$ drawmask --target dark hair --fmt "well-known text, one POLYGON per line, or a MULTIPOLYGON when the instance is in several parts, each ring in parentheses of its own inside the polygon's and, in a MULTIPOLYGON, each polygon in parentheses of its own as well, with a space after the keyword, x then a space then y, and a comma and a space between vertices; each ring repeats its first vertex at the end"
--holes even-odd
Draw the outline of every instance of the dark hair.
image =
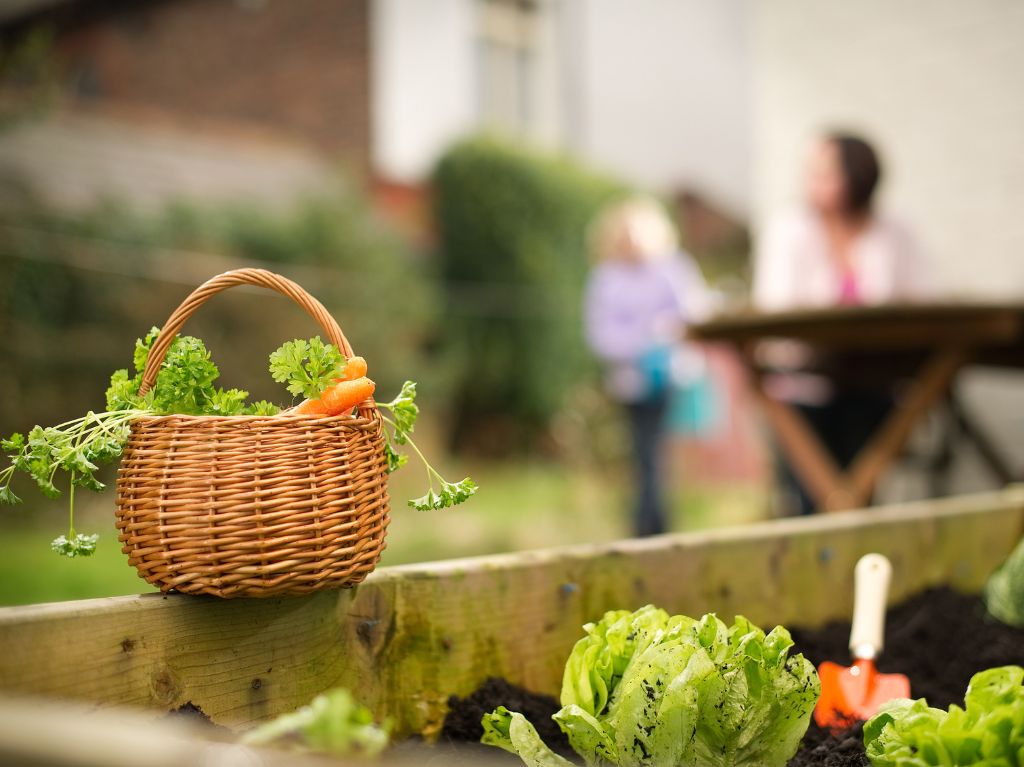
POLYGON ((835 145, 838 149, 841 167, 846 183, 847 203, 851 213, 864 213, 870 211, 873 197, 881 176, 880 162, 875 151, 867 141, 854 135, 840 132, 826 134, 826 140, 835 145))

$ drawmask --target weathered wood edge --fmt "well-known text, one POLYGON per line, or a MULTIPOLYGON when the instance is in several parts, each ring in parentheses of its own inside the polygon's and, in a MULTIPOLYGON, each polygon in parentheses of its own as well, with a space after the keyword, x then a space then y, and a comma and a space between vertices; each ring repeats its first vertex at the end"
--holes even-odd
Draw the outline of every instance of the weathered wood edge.
POLYGON ((0 613, 0 690, 86 701, 99 705, 137 705, 162 711, 190 700, 222 724, 240 727, 301 705, 328 687, 346 685, 380 715, 393 717, 399 734, 437 731, 448 694, 465 694, 493 673, 536 689, 556 693, 564 659, 585 622, 612 608, 634 608, 650 601, 673 611, 697 614, 713 610, 728 618, 739 612, 760 623, 815 624, 849 614, 852 566, 860 555, 874 549, 894 560, 893 601, 938 582, 976 591, 1024 532, 1024 487, 1000 492, 702 532, 381 569, 356 589, 294 598, 226 601, 177 595, 149 595, 2 609, 0 613))
POLYGON ((228 731, 186 721, 154 721, 132 709, 108 708, 101 711, 90 710, 81 704, 4 696, 0 696, 0 765, 51 765, 63 767, 179 767, 247 765, 265 767, 364 767, 366 762, 265 748, 254 748, 237 745, 228 731))

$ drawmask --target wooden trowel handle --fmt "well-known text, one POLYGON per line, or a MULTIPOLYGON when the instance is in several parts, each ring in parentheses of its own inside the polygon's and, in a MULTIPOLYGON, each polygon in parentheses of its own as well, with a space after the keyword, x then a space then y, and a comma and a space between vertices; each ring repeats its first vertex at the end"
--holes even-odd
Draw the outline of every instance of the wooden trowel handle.
POLYGON ((888 590, 891 578, 892 568, 890 561, 883 555, 875 553, 864 555, 855 566, 855 590, 854 609, 849 646, 854 658, 869 660, 874 659, 883 648, 884 625, 888 590))

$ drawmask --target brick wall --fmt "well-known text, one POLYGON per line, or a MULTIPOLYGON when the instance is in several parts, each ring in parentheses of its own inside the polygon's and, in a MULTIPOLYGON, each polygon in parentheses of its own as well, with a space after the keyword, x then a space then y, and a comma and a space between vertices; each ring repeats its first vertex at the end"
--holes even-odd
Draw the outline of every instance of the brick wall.
POLYGON ((126 116, 133 115, 177 124, 272 133, 312 143, 335 156, 359 174, 369 166, 369 0, 136 0, 93 4, 92 12, 70 20, 59 18, 58 48, 67 78, 67 91, 73 104, 126 116))

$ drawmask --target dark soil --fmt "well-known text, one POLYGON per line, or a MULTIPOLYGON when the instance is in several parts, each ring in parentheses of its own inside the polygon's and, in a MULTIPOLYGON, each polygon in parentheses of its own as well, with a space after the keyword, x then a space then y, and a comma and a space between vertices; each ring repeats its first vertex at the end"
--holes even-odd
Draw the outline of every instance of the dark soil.
POLYGON ((788 767, 862 767, 869 764, 865 756, 863 741, 863 723, 859 723, 840 735, 833 735, 817 726, 812 720, 801 747, 795 756, 788 762, 788 767))
POLYGON ((176 708, 169 710, 165 716, 170 720, 181 720, 218 730, 227 731, 227 729, 217 724, 198 706, 189 701, 176 708))
POLYGON ((566 736, 551 717, 562 707, 554 697, 531 692, 497 677, 490 677, 475 691, 464 699, 453 695, 449 700, 449 711, 445 719, 441 734, 441 741, 452 744, 469 742, 478 743, 483 734, 481 718, 503 704, 508 710, 523 714, 533 724, 541 738, 553 751, 567 757, 575 757, 566 736))
MULTIPOLYGON (((931 706, 945 708, 954 703, 962 705, 964 692, 973 673, 996 666, 1024 663, 1024 630, 1009 627, 990 619, 979 596, 964 595, 943 587, 921 592, 888 612, 886 628, 886 647, 877 665, 881 671, 903 673, 910 677, 912 696, 926 698, 931 706)), ((566 738, 550 717, 560 708, 554 697, 532 693, 498 678, 490 678, 475 692, 465 698, 452 697, 439 745, 452 756, 456 745, 464 756, 470 743, 477 744, 482 734, 481 717, 500 705, 523 714, 534 724, 544 742, 565 757, 574 758, 566 738)), ((812 722, 800 750, 789 763, 789 767, 866 767, 861 723, 837 737, 820 729, 812 722)), ((816 665, 826 660, 849 664, 849 623, 831 623, 818 630, 792 630, 797 649, 816 665)))

